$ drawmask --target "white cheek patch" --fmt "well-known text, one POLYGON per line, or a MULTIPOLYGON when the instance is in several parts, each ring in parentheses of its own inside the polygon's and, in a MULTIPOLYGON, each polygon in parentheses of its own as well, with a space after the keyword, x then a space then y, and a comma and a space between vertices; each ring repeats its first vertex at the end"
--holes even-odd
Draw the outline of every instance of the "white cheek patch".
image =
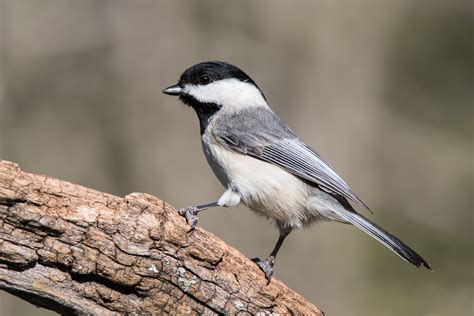
POLYGON ((209 103, 215 103, 220 105, 229 110, 237 110, 248 107, 261 106, 269 107, 268 106, 260 91, 253 84, 234 79, 225 79, 213 82, 207 85, 186 85, 184 88, 185 93, 189 94, 199 101, 209 103))

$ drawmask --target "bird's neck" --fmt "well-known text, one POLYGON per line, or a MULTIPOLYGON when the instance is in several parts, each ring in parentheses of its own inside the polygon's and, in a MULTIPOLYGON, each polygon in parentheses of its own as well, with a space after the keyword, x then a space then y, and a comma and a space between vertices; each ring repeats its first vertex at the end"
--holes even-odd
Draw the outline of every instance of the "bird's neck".
POLYGON ((201 102, 197 100, 193 97, 188 95, 184 95, 180 97, 182 102, 188 105, 194 109, 198 117, 200 124, 200 131, 201 135, 204 133, 212 117, 220 110, 222 106, 215 103, 201 102))

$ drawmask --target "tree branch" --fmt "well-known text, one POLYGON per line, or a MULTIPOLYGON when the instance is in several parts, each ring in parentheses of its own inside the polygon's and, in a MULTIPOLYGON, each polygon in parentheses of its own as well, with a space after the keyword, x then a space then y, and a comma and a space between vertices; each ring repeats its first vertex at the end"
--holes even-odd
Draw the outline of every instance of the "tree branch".
POLYGON ((268 285, 263 274, 254 263, 210 233, 200 228, 187 235, 188 226, 173 207, 155 197, 141 193, 134 193, 122 198, 45 176, 23 172, 16 164, 0 160, 0 288, 39 306, 63 313, 94 314, 102 315, 128 313, 179 313, 234 314, 240 312, 246 313, 269 312, 284 314, 324 314, 305 299, 274 278, 268 285))

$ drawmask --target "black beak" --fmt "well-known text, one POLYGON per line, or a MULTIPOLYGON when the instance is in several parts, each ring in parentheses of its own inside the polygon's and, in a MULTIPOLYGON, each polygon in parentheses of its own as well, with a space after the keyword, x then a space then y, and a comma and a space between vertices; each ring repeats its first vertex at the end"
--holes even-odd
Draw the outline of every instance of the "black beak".
POLYGON ((183 90, 183 88, 177 84, 168 87, 161 91, 165 94, 176 96, 178 96, 182 94, 183 90))

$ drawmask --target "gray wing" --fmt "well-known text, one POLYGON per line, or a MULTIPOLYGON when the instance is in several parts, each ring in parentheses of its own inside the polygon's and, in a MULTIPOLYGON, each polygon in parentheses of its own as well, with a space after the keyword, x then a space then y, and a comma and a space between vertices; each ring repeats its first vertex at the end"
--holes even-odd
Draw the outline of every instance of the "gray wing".
POLYGON ((215 126, 214 135, 218 141, 231 150, 239 152, 276 165, 299 177, 317 185, 326 192, 349 199, 370 210, 350 189, 348 185, 341 179, 325 159, 298 139, 294 133, 285 125, 278 118, 274 113, 267 109, 253 110, 251 111, 243 111, 237 115, 221 119, 215 126))

